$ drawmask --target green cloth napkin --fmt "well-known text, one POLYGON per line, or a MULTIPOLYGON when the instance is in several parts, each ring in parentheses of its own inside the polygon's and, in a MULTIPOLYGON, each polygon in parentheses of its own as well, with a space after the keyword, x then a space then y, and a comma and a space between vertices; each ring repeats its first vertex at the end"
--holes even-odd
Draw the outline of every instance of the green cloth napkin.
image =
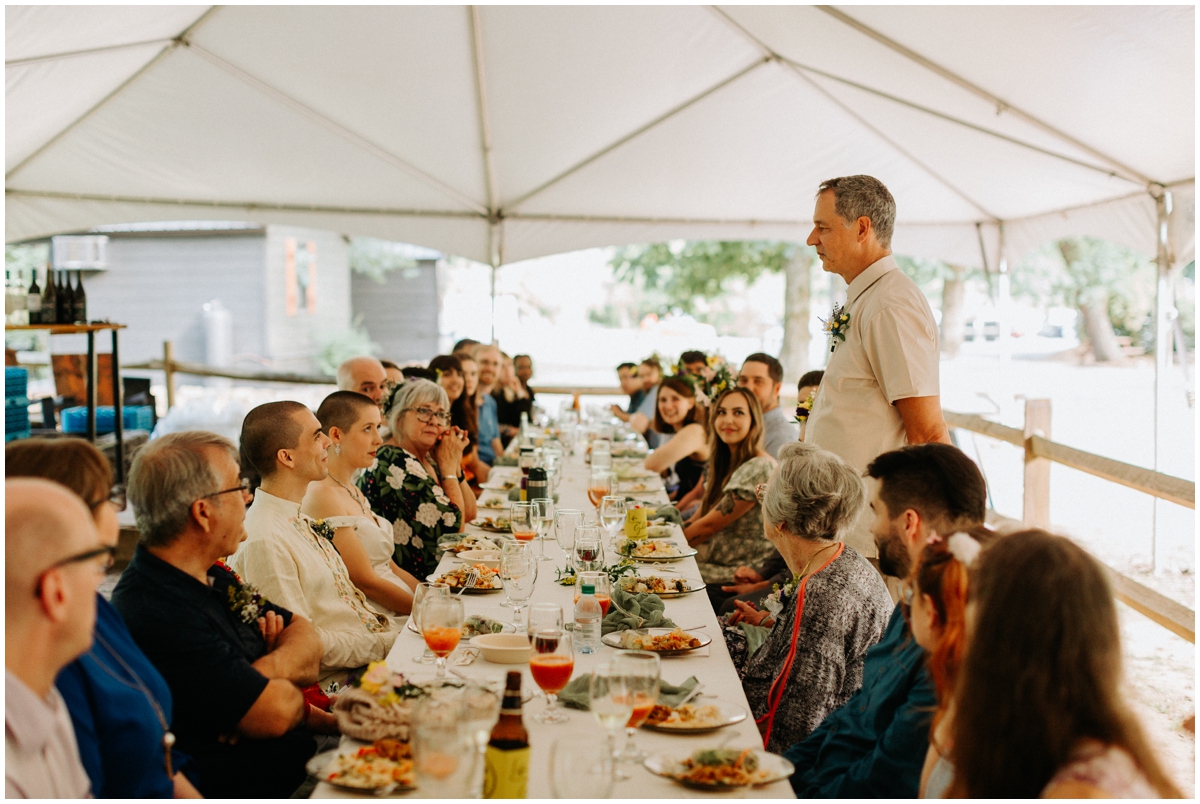
MULTIPOLYGON (((508 499, 513 502, 520 501, 520 488, 515 488, 508 491, 508 499)), ((556 504, 559 499, 558 493, 553 494, 553 500, 556 504)))
POLYGON ((666 519, 668 523, 674 523, 683 526, 683 519, 678 509, 671 505, 665 505, 657 509, 648 512, 648 519, 651 520, 660 517, 666 519))
POLYGON ((503 455, 497 455, 493 463, 493 466, 508 466, 515 467, 519 465, 517 456, 503 455))
MULTIPOLYGON (((589 712, 589 691, 591 674, 584 674, 571 680, 559 694, 558 700, 565 706, 589 712)), ((657 700, 659 704, 673 708, 685 699, 699 683, 693 675, 679 685, 673 685, 661 680, 657 700)))
POLYGON ((770 635, 773 629, 755 625, 745 622, 737 623, 743 631, 746 637, 747 649, 747 658, 752 657, 770 635))
POLYGON ((630 593, 614 585, 611 596, 614 603, 602 623, 602 636, 613 632, 641 628, 673 628, 677 625, 665 616, 665 604, 659 596, 647 593, 630 593), (624 609, 627 614, 617 609, 617 605, 624 609))

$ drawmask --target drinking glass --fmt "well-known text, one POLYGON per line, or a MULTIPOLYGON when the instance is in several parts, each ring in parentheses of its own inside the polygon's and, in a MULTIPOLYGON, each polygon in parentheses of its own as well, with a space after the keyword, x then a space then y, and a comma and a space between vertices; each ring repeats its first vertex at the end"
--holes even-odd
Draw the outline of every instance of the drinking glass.
MULTIPOLYGON (((421 634, 419 613, 421 607, 426 598, 432 596, 450 597, 450 588, 448 584, 441 583, 419 582, 413 594, 413 603, 410 615, 415 629, 421 634)), ((414 663, 430 664, 434 662, 434 655, 427 646, 421 656, 412 658, 414 663)))
POLYGON ((414 768, 422 797, 441 798, 465 798, 472 785, 477 754, 473 736, 465 726, 463 696, 460 690, 444 687, 418 702, 414 708, 412 728, 414 768))
POLYGON ((463 602, 456 595, 445 597, 429 597, 423 602, 420 617, 420 623, 426 644, 437 658, 436 680, 443 681, 446 677, 446 657, 453 652, 461 638, 461 629, 464 619, 463 602))
MULTIPOLYGON (((510 540, 503 540, 501 544, 502 555, 506 555, 514 553, 519 553, 527 549, 528 542, 510 540)), ((499 606, 507 608, 511 608, 512 604, 507 598, 499 603, 499 606)))
POLYGON ((539 543, 539 561, 552 561, 553 559, 545 554, 545 543, 546 537, 554 523, 555 505, 551 499, 538 499, 533 501, 533 522, 539 543))
POLYGON ((615 474, 607 469, 598 469, 593 467, 590 474, 587 493, 591 503, 598 508, 604 497, 613 494, 615 483, 615 474))
POLYGON ((574 599, 576 603, 582 595, 582 586, 591 584, 594 588, 594 595, 602 610, 602 617, 607 615, 611 602, 611 581, 607 572, 601 571, 587 571, 577 573, 574 599))
POLYGON ((557 708, 557 696, 570 680, 574 667, 574 653, 571 633, 561 629, 555 630, 540 630, 532 634, 532 650, 530 660, 530 669, 533 679, 547 696, 547 709, 531 717, 536 723, 559 724, 569 722, 569 717, 557 708))
POLYGON ((626 518, 627 505, 624 496, 611 494, 602 498, 599 509, 599 520, 609 535, 610 543, 615 546, 617 532, 622 529, 626 518))
POLYGON ((524 542, 531 541, 536 535, 536 530, 534 522, 534 504, 530 502, 514 502, 510 508, 510 529, 514 538, 519 541, 524 542))
POLYGON ((613 783, 613 760, 607 748, 590 737, 575 736, 556 739, 551 747, 551 788, 556 799, 584 799, 593 798, 606 799, 611 796, 613 783))
MULTIPOLYGON (((593 668, 589 689, 589 701, 591 712, 608 734, 608 747, 615 761, 616 755, 615 743, 617 733, 628 721, 632 713, 632 700, 626 675, 610 662, 604 662, 593 668)), ((617 768, 614 760, 613 775, 614 779, 629 779, 629 775, 617 768)))
MULTIPOLYGON (((477 764, 482 764, 491 731, 498 719, 501 701, 499 685, 494 682, 486 683, 473 680, 466 683, 462 691, 463 701, 463 723, 474 743, 477 764)), ((474 773, 475 781, 472 785, 471 798, 478 798, 482 796, 482 774, 474 773)))
POLYGON ((519 455, 519 461, 518 465, 523 475, 528 476, 530 469, 537 465, 538 457, 535 450, 531 449, 522 449, 519 455))
POLYGON ((661 670, 661 660, 657 654, 646 651, 629 651, 618 654, 612 660, 615 667, 625 675, 632 704, 631 716, 626 725, 626 742, 623 750, 617 757, 618 761, 633 762, 640 762, 646 758, 645 752, 637 748, 634 738, 637 729, 646 719, 657 702, 661 670))
POLYGON ((611 441, 597 438, 592 441, 591 461, 591 465, 594 470, 608 470, 612 467, 611 441))
POLYGON ((577 528, 574 547, 575 567, 577 572, 603 569, 605 560, 603 547, 599 528, 592 526, 582 526, 577 528))
POLYGON ((561 549, 566 553, 568 562, 572 562, 576 533, 577 529, 583 524, 583 512, 577 509, 560 509, 556 512, 555 525, 555 535, 561 549))
POLYGON ((529 548, 519 553, 514 552, 502 555, 499 571, 500 577, 506 596, 513 606, 513 627, 523 628, 522 618, 522 609, 531 596, 536 582, 538 566, 538 561, 529 548))
POLYGON ((527 633, 532 641, 534 634, 539 631, 559 631, 563 630, 564 617, 562 608, 559 604, 542 602, 533 604, 528 615, 527 628, 527 633))

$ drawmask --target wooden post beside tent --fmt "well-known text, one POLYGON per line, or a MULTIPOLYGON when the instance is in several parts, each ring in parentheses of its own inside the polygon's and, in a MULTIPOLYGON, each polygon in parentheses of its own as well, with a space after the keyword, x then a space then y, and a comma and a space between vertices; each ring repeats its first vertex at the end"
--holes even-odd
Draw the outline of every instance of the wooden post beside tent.
POLYGON ((1025 442, 1023 523, 1026 527, 1050 528, 1050 471, 1052 462, 1046 458, 1037 456, 1032 448, 1031 437, 1036 435, 1049 440, 1051 433, 1051 402, 1047 399, 1026 399, 1024 433, 1025 442))
POLYGON ((164 341, 163 347, 164 351, 164 367, 168 411, 175 405, 175 375, 173 353, 173 342, 169 341, 164 341))

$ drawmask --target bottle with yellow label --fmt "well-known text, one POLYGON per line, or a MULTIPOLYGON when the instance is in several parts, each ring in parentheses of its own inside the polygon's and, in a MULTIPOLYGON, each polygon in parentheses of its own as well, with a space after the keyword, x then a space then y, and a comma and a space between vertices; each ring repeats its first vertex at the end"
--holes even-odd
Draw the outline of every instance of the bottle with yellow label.
POLYGON ((483 785, 483 798, 525 798, 527 794, 528 771, 530 750, 527 729, 523 726, 521 695, 521 672, 511 671, 507 675, 506 685, 500 717, 492 731, 485 755, 485 771, 483 785))

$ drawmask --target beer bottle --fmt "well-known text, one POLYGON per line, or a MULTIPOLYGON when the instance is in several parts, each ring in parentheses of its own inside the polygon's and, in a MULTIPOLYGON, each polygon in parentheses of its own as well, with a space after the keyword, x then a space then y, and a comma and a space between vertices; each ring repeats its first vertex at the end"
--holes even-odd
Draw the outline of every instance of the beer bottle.
POLYGON ((485 768, 483 791, 483 798, 525 798, 527 794, 528 769, 530 749, 527 730, 523 724, 521 709, 521 673, 517 671, 508 671, 500 718, 492 731, 485 755, 485 768))

